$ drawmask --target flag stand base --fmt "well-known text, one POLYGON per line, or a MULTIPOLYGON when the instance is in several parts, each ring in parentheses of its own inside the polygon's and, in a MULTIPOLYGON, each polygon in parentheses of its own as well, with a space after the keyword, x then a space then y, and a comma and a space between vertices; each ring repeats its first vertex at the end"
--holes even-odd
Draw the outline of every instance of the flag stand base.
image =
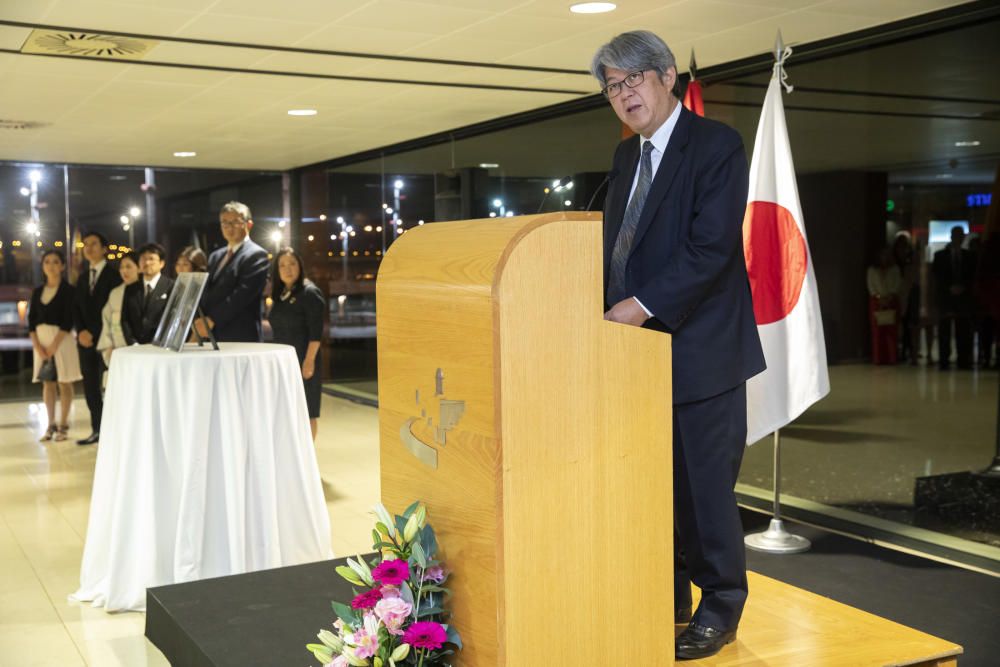
POLYGON ((811 547, 810 541, 803 537, 792 534, 786 531, 781 516, 780 496, 781 490, 781 447, 780 428, 774 431, 773 465, 774 483, 774 512, 768 529, 762 532, 746 535, 744 539, 746 547, 756 551, 777 554, 789 554, 805 552, 811 547))
POLYGON ((809 550, 811 544, 808 539, 786 532, 782 519, 771 519, 768 530, 762 532, 746 535, 744 541, 747 548, 760 552, 780 554, 799 553, 809 550))

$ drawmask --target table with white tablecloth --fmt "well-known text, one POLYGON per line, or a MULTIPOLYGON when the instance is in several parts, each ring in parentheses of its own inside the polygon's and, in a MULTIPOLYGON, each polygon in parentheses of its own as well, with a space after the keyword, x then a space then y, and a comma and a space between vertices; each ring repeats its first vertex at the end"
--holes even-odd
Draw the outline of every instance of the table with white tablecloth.
POLYGON ((147 345, 114 350, 110 367, 81 574, 81 587, 72 597, 110 610, 145 610, 146 588, 331 558, 330 527, 310 429, 300 369, 293 347, 273 344, 221 343, 218 351, 189 344, 179 353, 147 345))

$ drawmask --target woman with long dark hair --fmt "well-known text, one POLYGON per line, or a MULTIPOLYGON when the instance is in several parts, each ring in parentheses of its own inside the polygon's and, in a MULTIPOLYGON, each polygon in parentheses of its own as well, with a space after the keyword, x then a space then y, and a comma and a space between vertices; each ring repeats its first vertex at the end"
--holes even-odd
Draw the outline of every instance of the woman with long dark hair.
POLYGON ((73 383, 82 379, 78 355, 73 332, 73 320, 74 288, 63 278, 66 265, 62 252, 51 249, 44 252, 41 259, 44 282, 33 290, 28 315, 29 333, 34 352, 34 364, 33 381, 43 383, 43 396, 48 418, 48 427, 40 440, 67 440, 69 413, 73 398, 73 383), (57 422, 55 408, 57 391, 61 402, 61 420, 57 422))
POLYGON ((272 305, 269 317, 275 343, 289 344, 295 348, 300 362, 313 438, 317 435, 321 391, 321 375, 320 348, 322 339, 324 316, 327 306, 326 298, 316 285, 306 278, 302 258, 294 249, 287 247, 282 249, 274 256, 272 271, 272 305))

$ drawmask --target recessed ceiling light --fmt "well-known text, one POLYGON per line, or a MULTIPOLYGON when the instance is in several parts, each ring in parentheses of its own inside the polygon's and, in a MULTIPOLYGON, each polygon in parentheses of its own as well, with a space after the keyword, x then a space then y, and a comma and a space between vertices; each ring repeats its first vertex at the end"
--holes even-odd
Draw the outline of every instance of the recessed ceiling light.
POLYGON ((312 116, 318 114, 317 110, 313 109, 290 109, 287 113, 292 116, 312 116))
POLYGON ((485 169, 494 169, 499 167, 499 163, 481 163, 480 162, 479 167, 485 169))
POLYGON ((959 141, 955 142, 955 147, 971 147, 978 146, 982 143, 978 140, 969 140, 965 141, 959 141))
POLYGON ((583 14, 594 14, 610 12, 616 9, 616 4, 608 2, 586 2, 584 3, 577 3, 570 6, 570 11, 574 13, 583 14))
POLYGON ((184 158, 189 157, 194 157, 198 154, 193 151, 179 151, 173 153, 174 157, 184 158))

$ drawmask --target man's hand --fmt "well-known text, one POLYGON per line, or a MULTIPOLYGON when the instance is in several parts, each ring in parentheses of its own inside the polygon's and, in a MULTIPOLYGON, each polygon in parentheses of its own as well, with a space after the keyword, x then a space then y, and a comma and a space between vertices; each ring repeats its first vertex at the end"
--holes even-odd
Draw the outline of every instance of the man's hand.
POLYGON ((649 318, 646 313, 636 300, 630 297, 614 305, 610 310, 605 313, 604 318, 606 320, 634 326, 641 326, 649 318))
POLYGON ((77 339, 80 345, 86 348, 92 347, 94 343, 93 339, 93 335, 88 330, 84 329, 79 332, 77 339))
POLYGON ((203 339, 207 339, 209 335, 209 330, 211 327, 211 320, 205 321, 209 318, 202 318, 198 317, 194 322, 194 327, 197 331, 197 332, 203 339))
POLYGON ((305 380, 308 380, 312 378, 315 372, 315 360, 307 357, 302 364, 302 375, 305 380))

